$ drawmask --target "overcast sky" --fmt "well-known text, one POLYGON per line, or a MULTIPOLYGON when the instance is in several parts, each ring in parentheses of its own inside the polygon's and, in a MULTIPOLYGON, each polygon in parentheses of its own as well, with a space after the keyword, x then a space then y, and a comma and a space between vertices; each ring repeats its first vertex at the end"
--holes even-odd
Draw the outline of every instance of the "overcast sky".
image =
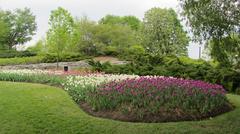
MULTIPOLYGON (((173 8, 177 11, 178 4, 178 0, 0 0, 0 8, 6 10, 13 10, 17 8, 22 8, 26 7, 31 8, 32 11, 36 16, 38 27, 37 33, 32 41, 26 44, 32 44, 41 38, 45 36, 45 34, 48 29, 48 21, 50 14, 51 10, 53 10, 60 6, 66 9, 71 12, 71 14, 75 17, 88 16, 92 20, 98 21, 99 19, 108 14, 119 15, 121 16, 126 15, 132 15, 137 16, 141 20, 144 16, 144 12, 145 12, 153 7, 169 8, 173 8)), ((189 56, 192 58, 198 58, 198 45, 189 45, 189 56)))

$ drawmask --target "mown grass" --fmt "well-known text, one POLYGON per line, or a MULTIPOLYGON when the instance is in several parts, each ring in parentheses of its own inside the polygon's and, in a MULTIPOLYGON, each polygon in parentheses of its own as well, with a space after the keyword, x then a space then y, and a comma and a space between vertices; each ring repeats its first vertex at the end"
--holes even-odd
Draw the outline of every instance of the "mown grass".
POLYGON ((194 122, 194 121, 187 122, 165 123, 154 123, 150 124, 144 123, 130 123, 98 118, 90 116, 83 112, 64 90, 57 88, 39 84, 20 83, 4 82, 0 82, 0 133, 3 134, 7 133, 14 134, 24 133, 25 134, 41 133, 60 134, 60 133, 67 134, 102 134, 144 134, 167 133, 194 133, 205 134, 212 133, 221 134, 232 133, 240 133, 240 96, 234 95, 228 95, 228 97, 232 103, 236 106, 235 110, 212 119, 194 122))

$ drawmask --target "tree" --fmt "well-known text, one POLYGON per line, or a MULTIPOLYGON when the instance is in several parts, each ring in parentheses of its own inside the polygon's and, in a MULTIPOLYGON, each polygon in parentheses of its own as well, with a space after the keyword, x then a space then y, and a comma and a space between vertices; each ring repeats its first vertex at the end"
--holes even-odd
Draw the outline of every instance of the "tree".
POLYGON ((137 17, 133 16, 125 16, 123 17, 122 18, 123 24, 131 27, 132 30, 138 31, 139 30, 141 26, 141 22, 137 17))
MULTIPOLYGON (((49 51, 52 52, 56 52, 57 54, 57 61, 59 61, 59 57, 63 52, 69 50, 67 49, 71 49, 71 37, 73 29, 73 26, 74 22, 72 17, 70 13, 66 10, 60 7, 57 9, 52 11, 50 17, 49 22, 50 28, 47 33, 47 46, 49 51)), ((57 65, 58 67, 58 64, 57 65)))
POLYGON ((10 30, 7 24, 2 20, 0 20, 0 30, 1 28, 0 33, 0 49, 5 49, 6 45, 6 41, 7 35, 8 35, 10 30))
POLYGON ((137 40, 135 36, 135 32, 128 26, 120 24, 98 24, 92 21, 88 20, 88 18, 84 17, 75 22, 74 31, 74 36, 73 40, 77 45, 80 51, 88 55, 95 55, 104 54, 111 55, 124 54, 128 48, 132 45, 133 45, 137 44, 137 40))
POLYGON ((191 30, 197 40, 219 39, 230 35, 234 32, 240 32, 240 2, 237 0, 180 0, 180 4, 183 10, 182 9, 182 14, 185 19, 187 23, 191 28, 191 30))
POLYGON ((222 38, 218 43, 216 43, 212 40, 210 40, 207 46, 207 49, 210 50, 210 54, 214 60, 219 61, 224 66, 234 66, 239 67, 240 65, 240 36, 236 34, 232 34, 232 35, 222 38))
POLYGON ((97 26, 95 22, 90 20, 85 16, 80 19, 77 19, 75 22, 73 32, 73 41, 72 39, 73 44, 76 44, 76 50, 77 50, 82 53, 84 53, 88 55, 90 55, 94 53, 96 53, 94 42, 94 32, 97 26))
POLYGON ((145 47, 150 53, 154 54, 167 55, 171 54, 178 55, 187 55, 187 48, 189 41, 187 34, 183 29, 182 25, 181 25, 176 13, 173 9, 172 9, 151 8, 153 9, 151 9, 145 13, 145 16, 143 22, 143 26, 142 33, 144 37, 144 39, 143 37, 145 47))
POLYGON ((111 25, 122 24, 122 18, 120 16, 110 15, 106 15, 106 16, 99 20, 99 24, 107 24, 111 25))
POLYGON ((131 29, 136 31, 140 29, 141 23, 141 22, 137 17, 133 16, 122 16, 124 17, 111 15, 106 15, 106 16, 102 18, 99 22, 99 24, 115 25, 120 25, 129 26, 131 29))
POLYGON ((17 45, 21 45, 31 40, 33 35, 34 35, 37 28, 37 23, 36 25, 35 17, 28 8, 23 8, 25 9, 17 9, 13 12, 7 11, 2 11, 1 16, 0 14, 0 19, 4 24, 5 22, 5 27, 9 28, 4 37, 4 44, 6 44, 10 50, 13 46, 17 45))
POLYGON ((182 8, 182 14, 185 19, 187 23, 191 28, 191 32, 192 32, 196 41, 205 41, 209 42, 207 48, 210 48, 211 57, 221 63, 221 65, 228 66, 232 63, 230 59, 233 59, 232 55, 236 58, 239 58, 239 56, 234 56, 236 51, 234 50, 239 50, 239 43, 236 43, 236 37, 240 35, 240 2, 237 0, 197 0, 199 1, 193 0, 180 0, 180 4, 182 8))
POLYGON ((109 51, 107 50, 111 49, 111 51, 116 51, 113 53, 119 54, 123 54, 133 45, 138 44, 137 37, 136 39, 135 33, 130 27, 121 25, 111 25, 101 24, 97 26, 95 34, 95 44, 99 47, 103 47, 101 48, 106 49, 102 51, 109 51))

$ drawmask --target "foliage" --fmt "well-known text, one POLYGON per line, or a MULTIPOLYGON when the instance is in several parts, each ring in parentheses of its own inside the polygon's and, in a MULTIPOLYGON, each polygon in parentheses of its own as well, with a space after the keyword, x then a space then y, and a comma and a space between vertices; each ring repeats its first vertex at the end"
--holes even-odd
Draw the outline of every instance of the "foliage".
MULTIPOLYGON (((86 59, 91 58, 91 57, 83 55, 76 53, 66 53, 59 56, 55 53, 46 53, 42 55, 34 56, 31 55, 35 55, 35 54, 30 52, 30 53, 26 51, 27 52, 18 52, 14 54, 14 56, 19 55, 17 56, 19 57, 11 58, 0 58, 0 66, 13 65, 29 64, 46 63, 53 63, 59 61, 59 62, 63 62, 78 61, 86 59), (24 57, 26 56, 30 56, 31 57, 24 57)), ((10 54, 6 56, 13 56, 13 55, 10 55, 10 54)), ((7 57, 5 56, 7 55, 1 55, 3 56, 7 57)))
POLYGON ((141 45, 133 45, 129 47, 126 51, 126 55, 121 56, 125 59, 130 60, 134 59, 134 56, 137 55, 145 55, 146 53, 145 48, 141 45))
POLYGON ((231 92, 236 92, 236 90, 240 85, 239 83, 240 79, 240 73, 232 69, 228 68, 220 68, 213 64, 211 64, 205 61, 198 62, 191 60, 187 60, 182 58, 174 57, 176 56, 161 57, 163 56, 144 54, 146 55, 141 55, 135 56, 135 58, 130 64, 122 65, 112 65, 104 63, 100 65, 96 64, 92 64, 90 65, 94 66, 93 69, 95 69, 95 65, 98 65, 98 71, 104 71, 105 73, 128 74, 135 74, 143 76, 146 75, 170 76, 181 78, 191 79, 198 80, 202 80, 207 82, 220 84, 224 86, 226 90, 230 91, 231 92))
POLYGON ((23 57, 27 57, 36 56, 36 53, 28 51, 22 51, 10 50, 6 50, 4 51, 0 51, 0 58, 8 58, 23 57))
POLYGON ((34 56, 32 57, 24 57, 8 58, 0 58, 0 66, 11 65, 27 64, 30 64, 41 63, 43 58, 42 56, 34 56))
POLYGON ((94 32, 96 28, 96 23, 92 21, 90 21, 87 17, 83 17, 83 18, 75 20, 73 32, 73 44, 76 44, 77 49, 79 53, 90 55, 97 55, 96 47, 94 41, 94 32))
POLYGON ((187 48, 189 41, 187 34, 183 29, 183 26, 181 25, 176 13, 173 9, 152 8, 145 13, 145 16, 143 22, 143 29, 142 29, 145 48, 151 53, 156 54, 167 55, 171 54, 184 56, 187 55, 187 48))
POLYGON ((4 32, 5 34, 3 40, 4 38, 4 43, 1 44, 7 45, 9 49, 13 49, 11 48, 16 45, 21 45, 31 40, 33 35, 34 35, 37 28, 37 23, 36 25, 35 17, 28 8, 23 8, 25 9, 16 9, 15 12, 7 11, 0 11, 0 22, 4 22, 8 30, 4 32))
POLYGON ((119 53, 116 46, 108 46, 104 48, 103 47, 103 51, 104 55, 109 56, 118 56, 119 54, 119 53))
POLYGON ((100 24, 115 25, 119 25, 128 26, 133 30, 137 31, 139 30, 141 26, 141 22, 137 17, 133 16, 122 16, 124 17, 111 15, 106 15, 106 16, 102 18, 99 22, 100 24))
POLYGON ((4 15, 4 14, 1 10, 0 12, 0 30, 1 28, 0 33, 0 49, 4 49, 5 48, 6 50, 5 46, 6 48, 5 44, 6 46, 6 40, 8 35, 10 31, 10 28, 9 28, 7 23, 2 19, 4 15))
POLYGON ((63 51, 71 51, 76 49, 71 46, 71 38, 73 30, 73 26, 74 22, 72 17, 70 13, 66 10, 60 7, 57 9, 52 11, 51 14, 49 21, 50 28, 47 33, 47 44, 48 52, 56 53, 59 55, 63 53, 65 52, 63 51))
POLYGON ((75 22, 74 35, 74 44, 77 44, 77 49, 78 47, 79 52, 87 55, 91 55, 95 56, 100 55, 111 55, 115 56, 120 55, 124 55, 128 47, 132 45, 137 43, 137 38, 136 40, 135 32, 128 27, 123 25, 116 25, 100 24, 96 24, 96 23, 89 20, 85 17, 75 22))
POLYGON ((53 63, 58 61, 61 62, 65 62, 78 61, 83 60, 88 58, 90 57, 86 56, 76 53, 65 53, 58 56, 58 54, 56 53, 47 53, 43 55, 43 57, 42 62, 47 63, 53 63))
POLYGON ((204 39, 219 39, 227 35, 231 35, 234 32, 239 32, 240 24, 240 4, 238 1, 234 0, 197 0, 199 1, 193 0, 180 0, 180 4, 183 9, 182 14, 191 28, 192 31, 197 40, 204 39))
POLYGON ((106 69, 110 66, 112 65, 108 62, 107 62, 103 64, 100 63, 100 61, 94 61, 93 59, 89 59, 91 60, 88 60, 88 63, 91 67, 92 65, 92 70, 101 72, 102 71, 106 69))
POLYGON ((231 67, 235 66, 236 68, 240 66, 240 36, 235 34, 232 35, 227 37, 222 38, 221 41, 211 40, 208 45, 208 49, 210 49, 210 53, 213 59, 220 62, 222 66, 231 67))
POLYGON ((191 30, 194 36, 194 39, 198 41, 206 41, 208 42, 207 46, 210 50, 210 54, 214 60, 218 61, 223 66, 231 66, 235 63, 239 61, 239 56, 237 56, 239 51, 239 45, 237 37, 233 34, 239 35, 240 29, 240 5, 239 1, 233 0, 197 0, 199 1, 193 0, 180 0, 180 4, 182 8, 182 14, 191 30))
POLYGON ((135 34, 130 28, 125 26, 113 25, 114 26, 109 25, 101 24, 103 25, 98 25, 96 28, 95 38, 95 42, 96 46, 103 46, 101 47, 100 48, 100 52, 101 50, 104 54, 104 50, 106 53, 106 49, 113 48, 115 48, 114 53, 120 55, 124 55, 128 48, 137 43, 137 38, 136 40, 135 34))

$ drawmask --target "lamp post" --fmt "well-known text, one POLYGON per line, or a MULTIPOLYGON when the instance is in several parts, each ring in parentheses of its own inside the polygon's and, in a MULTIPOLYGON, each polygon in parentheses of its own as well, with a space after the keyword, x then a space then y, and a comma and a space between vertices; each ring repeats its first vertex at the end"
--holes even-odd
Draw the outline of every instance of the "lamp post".
POLYGON ((199 47, 199 59, 201 59, 201 55, 202 51, 201 49, 202 49, 200 45, 199 47))

